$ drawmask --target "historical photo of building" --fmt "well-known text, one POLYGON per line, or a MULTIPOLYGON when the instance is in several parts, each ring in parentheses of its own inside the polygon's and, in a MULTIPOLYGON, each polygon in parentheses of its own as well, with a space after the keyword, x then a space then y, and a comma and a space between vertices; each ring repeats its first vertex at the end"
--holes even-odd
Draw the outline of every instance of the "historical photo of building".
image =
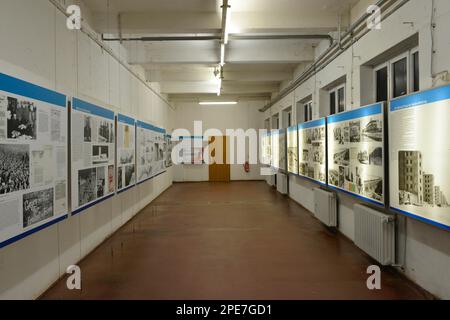
MULTIPOLYGON (((329 144, 328 162, 329 164, 329 184, 349 192, 380 202, 384 201, 384 166, 382 123, 383 116, 381 107, 379 114, 366 117, 359 117, 359 110, 353 119, 351 110, 346 118, 350 120, 336 121, 332 118, 328 126, 329 144)), ((372 105, 367 108, 373 108, 372 105)))
POLYGON ((424 172, 423 159, 423 154, 419 151, 399 151, 399 169, 398 173, 399 177, 399 204, 403 205, 447 207, 449 206, 447 196, 441 191, 441 187, 435 184, 435 178, 433 174, 424 172))
POLYGON ((52 217, 54 214, 54 189, 50 187, 50 189, 33 192, 23 195, 23 227, 26 228, 40 222, 52 217))
POLYGON ((349 128, 349 133, 350 135, 349 142, 353 143, 357 143, 361 141, 361 122, 360 120, 356 120, 354 121, 350 121, 349 128))
POLYGON ((383 132, 382 121, 380 120, 375 119, 371 119, 364 127, 362 130, 363 141, 374 141, 381 142, 383 139, 383 132))

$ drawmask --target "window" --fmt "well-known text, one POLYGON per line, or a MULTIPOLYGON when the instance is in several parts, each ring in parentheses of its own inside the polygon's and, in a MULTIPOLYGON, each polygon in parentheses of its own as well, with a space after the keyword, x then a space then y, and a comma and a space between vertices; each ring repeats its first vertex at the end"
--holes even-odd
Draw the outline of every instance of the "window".
POLYGON ((374 68, 375 98, 376 102, 380 102, 406 95, 412 92, 416 92, 420 90, 420 74, 419 53, 417 49, 413 49, 395 58, 390 60, 385 63, 374 68))
POLYGON ((330 115, 332 115, 336 113, 336 92, 334 91, 330 93, 330 115))
POLYGON ((308 101, 310 102, 304 104, 303 109, 304 107, 304 122, 307 122, 312 120, 312 101, 308 101))
POLYGON ((416 92, 420 90, 420 79, 419 56, 419 52, 417 51, 412 54, 412 61, 413 67, 412 65, 413 79, 413 89, 412 87, 413 92, 416 92))
POLYGON ((407 94, 408 92, 408 84, 407 59, 406 57, 397 61, 392 64, 393 74, 392 79, 393 77, 393 98, 399 97, 407 94))
POLYGON ((376 102, 380 102, 387 101, 388 99, 388 68, 389 67, 385 66, 377 70, 376 71, 376 102))
POLYGON ((345 85, 341 85, 341 86, 335 88, 329 91, 330 99, 330 115, 346 111, 345 110, 345 106, 346 102, 345 95, 345 85))

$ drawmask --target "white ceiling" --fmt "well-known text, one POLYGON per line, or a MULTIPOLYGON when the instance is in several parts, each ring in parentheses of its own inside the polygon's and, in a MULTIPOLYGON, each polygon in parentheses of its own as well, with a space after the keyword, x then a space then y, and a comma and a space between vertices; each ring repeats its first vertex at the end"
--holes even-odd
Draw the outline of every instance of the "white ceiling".
MULTIPOLYGON (((160 82, 163 93, 169 94, 171 98, 190 96, 194 97, 209 95, 214 96, 217 87, 213 72, 220 60, 220 40, 144 41, 129 41, 125 38, 134 38, 164 36, 220 36, 222 23, 221 18, 221 0, 83 0, 90 10, 94 29, 109 38, 118 39, 120 33, 125 40, 123 43, 129 52, 129 63, 142 65, 146 71, 148 81, 160 82)), ((227 46, 224 70, 223 94, 237 96, 254 96, 269 97, 278 90, 281 82, 292 80, 294 69, 300 64, 310 63, 314 58, 314 47, 326 36, 338 29, 339 15, 345 26, 349 24, 350 10, 359 0, 228 0, 231 7, 231 40, 227 46), (255 36, 318 35, 323 38, 305 39, 297 38, 289 39, 241 40, 237 36, 255 36)))

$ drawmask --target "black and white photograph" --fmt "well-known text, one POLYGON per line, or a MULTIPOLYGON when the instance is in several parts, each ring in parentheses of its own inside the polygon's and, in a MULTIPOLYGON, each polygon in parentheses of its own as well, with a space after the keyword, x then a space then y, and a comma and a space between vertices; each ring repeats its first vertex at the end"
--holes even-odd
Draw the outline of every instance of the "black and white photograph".
POLYGON ((96 168, 96 194, 97 198, 100 198, 104 196, 105 195, 106 183, 106 172, 105 167, 100 167, 96 168))
POLYGON ((338 171, 334 169, 330 169, 332 170, 329 170, 329 182, 330 184, 335 186, 339 186, 339 171, 338 171))
POLYGON ((23 227, 26 228, 40 222, 50 218, 54 215, 54 188, 29 193, 23 195, 23 227))
POLYGON ((125 167, 125 187, 127 187, 135 183, 136 179, 135 176, 135 165, 130 165, 125 167))
POLYGON ((92 142, 92 118, 89 116, 84 116, 84 126, 83 130, 84 134, 83 133, 84 141, 85 142, 92 142))
POLYGON ((356 120, 354 121, 350 121, 349 126, 349 132, 350 136, 349 141, 351 143, 359 143, 361 140, 361 122, 360 120, 356 120))
POLYGON ((350 149, 346 148, 344 149, 342 149, 336 152, 333 157, 334 161, 334 164, 345 166, 348 166, 350 163, 350 149))
POLYGON ((30 188, 30 150, 28 145, 13 144, 0 144, 0 195, 7 194, 22 190, 26 190, 30 188))
POLYGON ((37 136, 37 108, 33 102, 19 100, 15 98, 9 97, 8 96, 7 118, 7 135, 8 139, 29 140, 36 140, 37 136))
POLYGON ((383 199, 383 180, 381 177, 371 176, 366 176, 363 182, 363 195, 369 198, 380 201, 383 199))
POLYGON ((94 165, 109 163, 109 148, 108 146, 100 145, 93 145, 92 148, 92 161, 94 165))
POLYGON ((344 131, 342 127, 337 127, 333 129, 334 136, 334 140, 339 143, 337 144, 344 145, 345 141, 344 140, 344 131))
POLYGON ((90 169, 86 169, 78 171, 78 192, 79 192, 78 196, 79 206, 81 206, 91 202, 96 199, 96 184, 97 180, 96 175, 96 171, 95 167, 90 169))
POLYGON ((123 184, 123 168, 125 167, 118 167, 117 185, 118 190, 122 189, 124 187, 123 184))
POLYGON ((313 142, 312 147, 312 161, 315 163, 325 164, 325 152, 324 143, 322 142, 313 142))
POLYGON ((129 164, 134 163, 135 153, 134 149, 121 149, 120 152, 120 160, 119 160, 121 165, 129 164))
POLYGON ((381 147, 376 147, 374 148, 370 148, 369 161, 369 163, 370 165, 381 166, 383 165, 383 151, 381 147))
POLYGON ((372 141, 381 142, 383 139, 383 133, 382 120, 372 119, 362 128, 361 134, 364 142, 368 142, 372 141))
POLYGON ((114 131, 113 124, 109 121, 103 120, 99 120, 98 135, 98 142, 103 143, 112 143, 114 138, 114 131))
POLYGON ((341 166, 339 166, 339 180, 338 187, 340 188, 344 188, 345 184, 345 167, 341 166))

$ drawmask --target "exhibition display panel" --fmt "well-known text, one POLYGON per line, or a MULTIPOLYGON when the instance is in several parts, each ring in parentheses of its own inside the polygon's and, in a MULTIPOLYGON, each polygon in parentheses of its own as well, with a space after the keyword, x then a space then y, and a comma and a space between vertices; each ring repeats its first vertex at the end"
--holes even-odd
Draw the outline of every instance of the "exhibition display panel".
POLYGON ((167 134, 165 136, 166 142, 165 147, 164 158, 164 162, 165 168, 168 168, 173 166, 172 156, 173 144, 172 138, 171 135, 167 134))
POLYGON ((287 129, 287 170, 289 173, 297 175, 299 173, 299 169, 298 164, 299 166, 298 157, 298 130, 297 126, 295 126, 287 129))
POLYGON ((328 146, 328 186, 339 189, 374 203, 381 204, 385 204, 384 185, 385 166, 384 163, 384 103, 380 103, 334 115, 327 118, 328 146))
POLYGON ((260 153, 261 151, 261 162, 263 165, 270 166, 272 165, 272 148, 271 139, 272 139, 270 131, 267 131, 261 135, 261 140, 260 144, 261 148, 260 153))
POLYGON ((393 211, 405 214, 445 229, 450 230, 450 207, 449 203, 450 191, 450 143, 448 139, 450 135, 450 86, 446 86, 404 97, 391 101, 389 116, 390 180, 390 206, 393 211))
POLYGON ((71 121, 71 168, 72 176, 71 180, 72 192, 72 214, 76 214, 115 194, 115 113, 110 110, 76 98, 72 98, 71 121))
POLYGON ((298 125, 299 157, 299 175, 312 180, 321 184, 326 184, 326 118, 303 123, 298 125))
POLYGON ((200 165, 204 164, 204 136, 183 136, 178 139, 181 144, 181 153, 179 156, 180 158, 178 162, 182 164, 200 165))
POLYGON ((165 171, 165 160, 164 156, 166 141, 166 131, 162 129, 141 121, 137 121, 137 133, 136 137, 137 151, 137 182, 141 183, 158 175, 165 171))
POLYGON ((278 130, 272 130, 271 137, 272 135, 272 158, 273 156, 272 167, 282 171, 286 171, 286 144, 287 146, 286 137, 286 129, 280 129, 278 130))
POLYGON ((119 113, 117 117, 117 190, 120 193, 136 185, 136 148, 135 119, 119 113))
POLYGON ((66 96, 4 74, 0 74, 0 248, 51 225, 66 218, 68 211, 68 183, 67 160, 68 149, 67 140, 67 120, 68 116, 66 96))

